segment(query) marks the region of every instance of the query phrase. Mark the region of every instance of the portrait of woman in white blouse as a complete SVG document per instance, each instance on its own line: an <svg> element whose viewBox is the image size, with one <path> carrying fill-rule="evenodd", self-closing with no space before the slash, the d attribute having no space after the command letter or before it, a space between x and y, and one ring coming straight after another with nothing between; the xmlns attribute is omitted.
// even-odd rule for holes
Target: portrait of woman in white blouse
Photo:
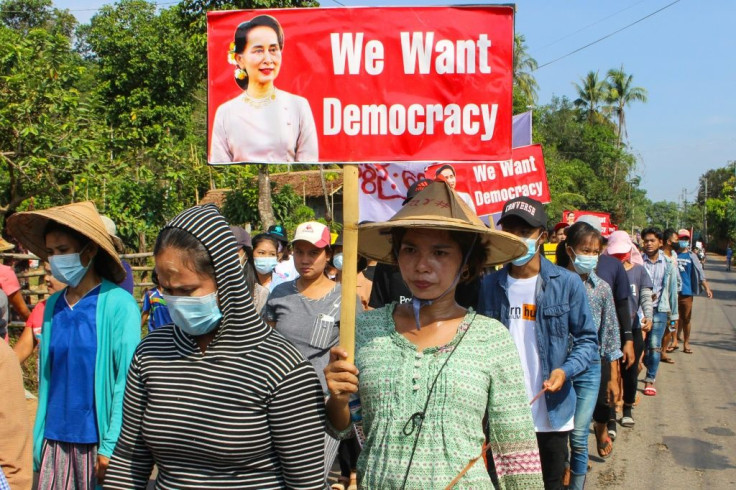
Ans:
<svg viewBox="0 0 736 490"><path fill-rule="evenodd" d="M219 106L215 115L210 144L209 163L254 162L318 162L318 143L315 122L308 102L305 98L277 89L274 83L281 69L284 44L284 33L278 21L270 15L260 15L238 25L228 56L229 62L237 66L234 80L243 91L235 97Z"/></svg>

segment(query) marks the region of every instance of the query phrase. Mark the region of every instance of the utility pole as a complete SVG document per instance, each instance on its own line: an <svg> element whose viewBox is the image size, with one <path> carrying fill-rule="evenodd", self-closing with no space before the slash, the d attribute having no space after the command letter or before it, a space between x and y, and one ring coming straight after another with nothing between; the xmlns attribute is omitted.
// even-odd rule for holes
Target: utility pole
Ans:
<svg viewBox="0 0 736 490"><path fill-rule="evenodd" d="M687 190L683 186L681 195L680 195L677 218L677 228L680 229L684 227Z"/></svg>
<svg viewBox="0 0 736 490"><path fill-rule="evenodd" d="M704 223L703 240L704 248L708 242L707 235L707 210L708 188L708 181L706 176L705 183L705 193L703 205Z"/></svg>

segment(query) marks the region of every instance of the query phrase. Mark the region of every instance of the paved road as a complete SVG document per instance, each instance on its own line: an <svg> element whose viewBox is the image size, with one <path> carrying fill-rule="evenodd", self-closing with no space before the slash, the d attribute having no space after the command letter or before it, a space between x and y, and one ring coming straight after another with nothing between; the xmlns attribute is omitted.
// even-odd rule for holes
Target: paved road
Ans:
<svg viewBox="0 0 736 490"><path fill-rule="evenodd" d="M694 298L691 341L692 355L685 354L680 350L672 353L675 365L661 363L656 386L658 390L656 397L641 396L642 400L634 410L635 428L629 429L619 427L612 456L605 462L597 456L594 436L590 435L590 453L593 467L587 478L586 488L668 489L719 489L736 488L736 270L726 273L724 257L709 256L705 269L714 298L709 301L705 296Z"/></svg>

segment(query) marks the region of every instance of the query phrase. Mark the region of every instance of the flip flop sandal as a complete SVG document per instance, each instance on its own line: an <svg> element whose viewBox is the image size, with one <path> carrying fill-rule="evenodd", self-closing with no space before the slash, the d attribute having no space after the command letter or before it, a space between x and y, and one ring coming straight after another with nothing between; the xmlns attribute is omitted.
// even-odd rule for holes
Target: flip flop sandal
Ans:
<svg viewBox="0 0 736 490"><path fill-rule="evenodd" d="M645 396L655 396L657 392L656 388L652 386L645 388L643 392Z"/></svg>
<svg viewBox="0 0 736 490"><path fill-rule="evenodd" d="M609 437L602 443L597 443L597 448L599 456L604 459L608 459L611 455L613 451L613 446L612 441ZM609 450L607 454L602 453L607 449Z"/></svg>
<svg viewBox="0 0 736 490"><path fill-rule="evenodd" d="M691 354L694 352L690 349L688 348L684 348L686 349L683 349L683 353L687 354Z"/></svg>
<svg viewBox="0 0 736 490"><path fill-rule="evenodd" d="M616 422L615 420L610 420L607 424L607 432L609 437L612 441L616 439L617 435L617 431Z"/></svg>
<svg viewBox="0 0 736 490"><path fill-rule="evenodd" d="M670 364L675 364L675 361L673 359L669 358L662 358L661 361L662 362Z"/></svg>
<svg viewBox="0 0 736 490"><path fill-rule="evenodd" d="M676 346L674 347L667 347L665 350L666 353L670 353L675 351L680 349L678 348L680 347Z"/></svg>
<svg viewBox="0 0 736 490"><path fill-rule="evenodd" d="M338 481L338 482L331 484L330 489L333 490L346 490L347 487L349 483L349 479L344 477L340 477Z"/></svg>

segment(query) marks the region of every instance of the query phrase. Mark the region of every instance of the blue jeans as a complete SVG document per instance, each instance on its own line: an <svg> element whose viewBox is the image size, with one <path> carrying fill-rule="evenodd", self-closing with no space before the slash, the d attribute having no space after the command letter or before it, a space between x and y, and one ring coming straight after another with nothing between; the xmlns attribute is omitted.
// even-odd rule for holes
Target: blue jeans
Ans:
<svg viewBox="0 0 736 490"><path fill-rule="evenodd" d="M588 443L589 431L593 413L598 397L601 380L601 360L597 357L586 370L573 378L572 382L576 397L576 407L574 417L574 427L570 434L571 455L570 460L570 467L572 475L583 475L587 474L588 456Z"/></svg>
<svg viewBox="0 0 736 490"><path fill-rule="evenodd" d="M647 369L647 374L645 380L648 383L654 383L660 362L661 358L661 345L663 336L667 325L668 313L655 312L653 316L653 326L647 337L647 347L644 359L644 364Z"/></svg>

